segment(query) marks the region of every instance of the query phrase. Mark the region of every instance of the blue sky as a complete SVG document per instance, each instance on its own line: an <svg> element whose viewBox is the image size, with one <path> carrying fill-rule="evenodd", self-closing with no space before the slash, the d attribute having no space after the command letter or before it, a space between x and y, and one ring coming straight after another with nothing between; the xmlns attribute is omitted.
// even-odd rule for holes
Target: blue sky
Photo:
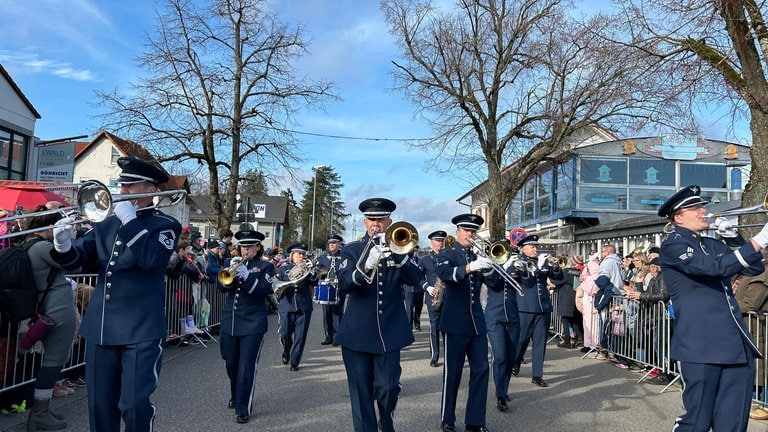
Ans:
<svg viewBox="0 0 768 432"><path fill-rule="evenodd" d="M124 92L137 73L135 59L144 49L144 33L153 31L157 2L145 0L122 2L87 0L45 0L25 2L0 0L4 18L0 24L3 40L0 44L0 61L41 115L35 133L43 140L88 134L92 138L98 129L94 91L118 88ZM325 135L398 139L429 136L425 124L413 119L411 107L400 94L391 91L390 61L398 56L375 0L294 0L279 2L281 17L288 22L300 22L308 26L305 35L310 41L310 55L300 61L302 74L333 81L342 100L328 105L325 112L303 112L294 130ZM348 213L354 214L347 222L347 236L363 231L357 205L363 199L373 196L386 196L399 204L393 219L411 221L425 237L432 229L449 229L451 217L468 209L454 201L473 185L461 179L467 176L439 177L423 170L427 155L408 148L403 142L335 139L299 134L306 148L304 173L310 179L313 165L332 165L345 185L341 195ZM293 187L297 197L304 192Z"/></svg>
<svg viewBox="0 0 768 432"><path fill-rule="evenodd" d="M3 19L0 23L0 61L42 116L36 127L36 135L45 140L86 134L93 138L98 126L94 90L126 89L137 73L134 60L144 49L144 34L153 31L157 2L148 0L124 2L91 0L0 0ZM324 135L396 139L426 137L431 133L424 123L413 117L413 109L400 93L392 92L391 61L399 57L382 17L377 0L288 0L276 2L284 21L306 24L305 36L310 42L310 55L300 61L301 75L333 81L343 101L330 103L325 112L310 111L300 114L295 130ZM434 229L451 229L450 218L469 209L454 201L473 186L478 173L458 172L447 177L423 170L428 156L396 140L379 141L324 138L311 135L297 135L304 143L306 163L302 170L311 179L313 165L332 165L345 185L341 195L347 211L354 216L347 221L347 239L363 230L356 205L363 199L374 196L388 197L399 205L392 219L408 221L416 225L423 239ZM304 192L293 187L296 197Z"/></svg>

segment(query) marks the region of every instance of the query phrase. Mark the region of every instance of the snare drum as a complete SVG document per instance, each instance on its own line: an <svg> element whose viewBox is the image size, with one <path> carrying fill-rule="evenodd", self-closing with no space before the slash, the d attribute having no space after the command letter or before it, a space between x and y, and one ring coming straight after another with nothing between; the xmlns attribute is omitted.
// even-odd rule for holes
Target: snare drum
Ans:
<svg viewBox="0 0 768 432"><path fill-rule="evenodd" d="M334 305L338 304L337 293L337 289L335 285L332 285L324 281L320 281L316 287L315 285L314 291L313 302L320 304L325 304Z"/></svg>

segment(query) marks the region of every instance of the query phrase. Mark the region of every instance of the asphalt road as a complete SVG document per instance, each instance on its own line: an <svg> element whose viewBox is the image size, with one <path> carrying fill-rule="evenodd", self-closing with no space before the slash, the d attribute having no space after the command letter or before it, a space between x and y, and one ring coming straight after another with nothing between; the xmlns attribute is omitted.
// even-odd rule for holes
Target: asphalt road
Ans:
<svg viewBox="0 0 768 432"><path fill-rule="evenodd" d="M339 347L322 346L321 310L316 306L300 372L291 372L281 363L277 329L277 315L270 315L270 326L259 362L253 416L248 424L236 424L234 412L226 407L229 396L227 379L217 343L210 343L206 349L200 346L170 347L165 351L159 386L153 397L157 410L156 431L249 431L324 432L353 430L345 375ZM545 365L545 378L551 386L541 389L530 383L530 366L523 365L520 376L512 379L510 411L503 413L496 410L492 381L489 386L487 425L492 432L595 431L620 431L647 432L670 431L676 415L681 414L680 389L677 385L660 394L663 387L637 382L641 375L614 367L610 362L581 357L577 351L557 348L554 341L548 346ZM429 367L428 322L424 312L422 331L415 334L417 342L402 352L402 391L395 416L395 427L398 432L439 431L442 368ZM78 388L74 395L53 400L57 406L64 406L70 431L88 431L86 388ZM0 415L0 431L24 431L26 414ZM458 430L462 430L468 373L466 368L456 414ZM768 432L768 421L750 421L749 432Z"/></svg>

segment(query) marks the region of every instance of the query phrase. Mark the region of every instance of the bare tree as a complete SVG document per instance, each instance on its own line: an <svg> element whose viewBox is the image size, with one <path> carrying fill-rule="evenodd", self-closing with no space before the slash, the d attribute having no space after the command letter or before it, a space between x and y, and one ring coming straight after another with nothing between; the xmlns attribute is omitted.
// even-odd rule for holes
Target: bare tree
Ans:
<svg viewBox="0 0 768 432"><path fill-rule="evenodd" d="M332 97L330 83L295 76L292 61L306 53L307 45L302 39L302 28L285 25L270 11L266 0L209 0L202 2L187 0L165 0L165 11L158 14L156 35L148 37L147 50L139 59L139 65L147 74L132 85L131 94L99 93L102 103L110 109L103 116L106 127L147 145L161 162L172 161L187 165L196 162L206 170L210 195L219 227L229 226L234 212L235 196L244 171L250 167L265 172L290 170L300 159L293 137L287 130L298 107L322 106L323 102Z"/></svg>
<svg viewBox="0 0 768 432"><path fill-rule="evenodd" d="M671 85L680 87L692 109L697 105L705 107L712 111L725 108L734 124L736 120L749 118L752 136L751 156L752 168L743 196L743 203L762 202L766 191L765 186L768 182L768 72L768 31L765 20L768 4L751 0L647 0L639 1L621 0L622 12L615 20L628 36L627 45L648 56L647 62L655 62ZM754 215L746 219L759 217Z"/></svg>
<svg viewBox="0 0 768 432"><path fill-rule="evenodd" d="M382 0L382 9L394 35L398 38L404 60L394 62L397 87L413 100L419 112L433 127L435 134L431 141L413 144L434 154L433 163L464 178L477 172L479 183L487 180L485 200L489 207L491 237L502 237L505 232L505 209L527 179L545 162L557 163L570 157L569 139L593 125L601 125L611 130L640 129L650 121L667 122L666 112L657 112L655 107L671 102L661 98L654 88L657 83L636 80L652 66L631 57L631 50L617 50L616 45L594 35L610 25L603 16L586 23L578 23L568 14L571 2L558 0L459 0L452 10L439 10L430 0Z"/></svg>

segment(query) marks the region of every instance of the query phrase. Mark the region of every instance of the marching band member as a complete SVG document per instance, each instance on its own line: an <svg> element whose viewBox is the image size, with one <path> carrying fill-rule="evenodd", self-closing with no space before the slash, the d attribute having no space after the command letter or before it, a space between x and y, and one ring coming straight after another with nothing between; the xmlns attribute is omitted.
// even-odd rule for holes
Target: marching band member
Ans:
<svg viewBox="0 0 768 432"><path fill-rule="evenodd" d="M717 218L714 224L718 234L724 240L701 236L710 226L704 201L700 196L700 187L693 185L682 189L669 198L658 210L658 215L670 219L673 229L662 243L660 255L661 274L668 289L675 318L670 344L670 358L677 361L683 385L682 400L685 413L675 419L674 431L746 431L755 379L755 359L762 356L742 318L730 282L731 277L737 274L752 276L761 274L764 270L760 251L768 245L768 224L750 241L745 242L735 231L726 218ZM742 245L734 250L722 241L736 241Z"/></svg>
<svg viewBox="0 0 768 432"><path fill-rule="evenodd" d="M378 406L380 429L384 432L393 432L393 415L401 388L399 380L401 375L400 350L414 341L405 309L401 284L418 284L421 279L421 273L417 265L405 255L391 253L387 245L375 243L392 223L390 215L396 208L395 202L384 198L371 198L360 203L359 210L363 213L366 232L361 241L352 242L342 249L339 271L340 290L346 293L346 307L334 342L342 346L342 356L348 380L354 428L356 432L377 431L376 413L374 407L374 399Z"/></svg>
<svg viewBox="0 0 768 432"><path fill-rule="evenodd" d="M508 390L516 355L516 349L519 341L520 327L520 320L517 304L517 294L513 287L500 278L497 284L487 284L487 299L485 313L489 341L492 353L492 369L497 401L497 410L507 412L510 399ZM513 254L511 259L517 255Z"/></svg>
<svg viewBox="0 0 768 432"><path fill-rule="evenodd" d="M439 230L431 233L428 236L431 248L428 254L421 258L419 265L424 275L422 286L426 293L426 301L428 314L430 322L430 366L434 367L438 367L439 351L439 335L440 305L435 305L435 296L438 294L435 287L438 279L435 272L437 255L443 249L444 241L447 236L445 231Z"/></svg>
<svg viewBox="0 0 768 432"><path fill-rule="evenodd" d="M73 240L73 217L58 220L53 230L55 251L51 253L53 259L67 269L77 268L98 259L98 284L90 299L90 305L78 332L87 342L85 359L90 431L120 431L121 415L127 431L151 431L156 411L149 398L156 388L161 364L163 342L167 334L164 303L165 287L165 268L182 232L180 222L152 207L153 196L117 202L113 206L114 213L80 238ZM155 193L159 185L168 181L168 175L156 166L136 158L122 157L116 161L122 171L117 180L122 194Z"/></svg>
<svg viewBox="0 0 768 432"><path fill-rule="evenodd" d="M276 278L282 282L295 281L296 284L290 284L279 294L278 315L280 341L283 351L281 356L283 364L290 364L290 371L298 371L307 336L313 309L312 294L313 287L317 281L316 272L311 261L306 258L308 247L305 243L295 243L288 248L289 262L278 269ZM294 273L299 273L305 276L300 280L292 279Z"/></svg>
<svg viewBox="0 0 768 432"><path fill-rule="evenodd" d="M228 408L235 409L237 423L248 423L252 409L252 400L255 384L257 364L264 336L268 328L266 299L272 292L272 282L274 274L274 266L268 261L262 260L263 250L261 243L266 237L262 232L248 230L235 233L242 256L232 258L233 263L242 262L235 270L235 276L231 284L222 286L226 296L223 308L220 330L220 348L230 382L230 397Z"/></svg>
<svg viewBox="0 0 768 432"><path fill-rule="evenodd" d="M338 269L340 262L341 246L343 239L339 234L330 234L327 240L328 248L327 252L319 257L317 267L319 272L322 270L325 274L325 281L330 284L335 284L338 289ZM333 344L335 347L334 336L337 331L343 312L343 298L337 290L338 304L322 304L323 316L323 327L325 339L320 343L323 345Z"/></svg>
<svg viewBox="0 0 768 432"><path fill-rule="evenodd" d="M469 387L465 415L465 431L480 432L488 432L485 424L489 368L488 363L488 343L486 337L486 323L480 300L481 285L488 279L489 284L496 281L492 268L492 261L486 257L478 257L473 250L473 238L484 220L481 216L473 214L462 214L452 218L452 223L456 225L456 241L452 248L443 250L437 257L436 274L445 283L439 329L444 335L444 379L442 392L441 421L442 431L455 431L455 411L457 396L466 356L470 368Z"/></svg>
<svg viewBox="0 0 768 432"><path fill-rule="evenodd" d="M543 367L551 313L553 309L551 298L547 284L548 278L554 282L562 281L566 274L557 266L553 266L546 260L539 268L538 261L538 235L529 235L518 241L517 245L522 254L513 263L508 263L510 272L513 277L520 285L525 293L522 297L516 292L520 323L520 334L515 357L513 363L512 374L516 376L528 347L529 342L532 342L532 378L531 382L541 387L549 386L543 379Z"/></svg>

